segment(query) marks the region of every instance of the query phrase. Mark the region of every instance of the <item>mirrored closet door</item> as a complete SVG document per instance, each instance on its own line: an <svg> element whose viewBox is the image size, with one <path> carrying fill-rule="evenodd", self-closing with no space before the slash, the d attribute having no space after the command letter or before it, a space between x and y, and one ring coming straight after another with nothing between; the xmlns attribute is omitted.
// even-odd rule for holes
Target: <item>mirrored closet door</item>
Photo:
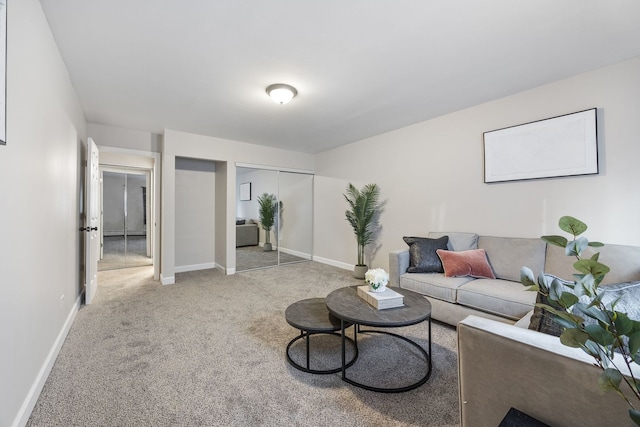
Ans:
<svg viewBox="0 0 640 427"><path fill-rule="evenodd" d="M149 173L145 171L138 172L134 171L101 170L102 180L101 203L102 207L101 224L101 252L98 267L99 271L141 266L152 265L151 246L148 238L150 231L150 196L147 190L149 186Z"/></svg>
<svg viewBox="0 0 640 427"><path fill-rule="evenodd" d="M267 169L244 167L237 167L236 214L236 271L243 271L311 260L313 243L312 239L313 231L313 174L298 173Z"/></svg>

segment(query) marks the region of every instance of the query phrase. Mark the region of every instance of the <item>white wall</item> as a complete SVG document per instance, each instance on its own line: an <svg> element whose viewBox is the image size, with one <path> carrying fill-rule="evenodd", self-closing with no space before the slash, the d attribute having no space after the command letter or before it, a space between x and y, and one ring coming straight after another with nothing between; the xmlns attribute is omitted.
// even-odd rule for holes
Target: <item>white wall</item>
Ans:
<svg viewBox="0 0 640 427"><path fill-rule="evenodd" d="M342 196L348 181L360 186L373 181L380 185L382 198L386 203L381 219L382 233L378 250L369 265L388 268L388 251L405 247L402 237L406 235L424 236L429 231L471 231L486 235L531 237L562 233L557 227L557 220L564 215L572 215L586 222L590 227L587 237L609 243L640 245L640 191L640 169L637 165L640 158L640 57L628 61L364 140L316 155L314 256L353 266L357 257L355 238L343 215L347 205ZM598 107L600 175L492 184L483 184L483 132L588 109Z"/></svg>
<svg viewBox="0 0 640 427"><path fill-rule="evenodd" d="M123 148L133 150L137 150L145 152L160 152L162 136L148 132L122 128L92 123L87 124L88 135L93 138L97 145L102 146L108 146L118 148Z"/></svg>
<svg viewBox="0 0 640 427"><path fill-rule="evenodd" d="M216 263L226 269L227 273L235 273L235 228L236 206L236 162L277 167L313 170L314 157L308 154L277 149L251 144L166 129L163 136L162 165L162 246L161 279L164 284L174 283L176 262L175 253L175 199L176 195L175 178L175 157L183 157L216 161Z"/></svg>
<svg viewBox="0 0 640 427"><path fill-rule="evenodd" d="M86 133L86 121L38 0L12 1L8 8L7 109L7 146L0 146L0 246L0 344L0 426L23 425L28 417L47 376L56 354L77 311L81 286L80 239L80 183L84 172L81 161Z"/></svg>
<svg viewBox="0 0 640 427"><path fill-rule="evenodd" d="M214 268L215 254L215 181L216 173L215 162L183 158L176 158L175 183L175 253L176 271L188 271L207 268Z"/></svg>

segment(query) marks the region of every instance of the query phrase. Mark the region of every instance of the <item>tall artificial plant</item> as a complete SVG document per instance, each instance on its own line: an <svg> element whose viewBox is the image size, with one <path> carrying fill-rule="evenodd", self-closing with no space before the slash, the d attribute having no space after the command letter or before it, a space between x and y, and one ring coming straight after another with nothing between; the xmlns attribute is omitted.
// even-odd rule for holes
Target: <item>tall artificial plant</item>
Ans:
<svg viewBox="0 0 640 427"><path fill-rule="evenodd" d="M259 206L259 217L260 223L262 227L265 232L265 243L270 244L270 231L274 224L277 208L277 200L275 194L264 193L257 198Z"/></svg>
<svg viewBox="0 0 640 427"><path fill-rule="evenodd" d="M349 183L343 196L349 205L349 209L345 211L346 218L352 227L357 241L357 252L358 250L357 263L358 266L364 266L364 252L365 246L373 241L374 235L372 227L380 207L379 200L379 187L375 184L367 184L360 190L356 188L353 184Z"/></svg>
<svg viewBox="0 0 640 427"><path fill-rule="evenodd" d="M623 392L623 388L629 388L640 404L640 380L633 375L632 363L640 364L640 320L629 318L627 314L616 310L617 299L611 302L603 302L604 292L598 287L609 271L609 267L599 262L599 252L586 259L583 254L588 247L602 247L602 243L589 241L581 236L587 229L587 225L578 219L565 215L559 221L559 227L574 237L570 241L562 236L543 236L542 241L564 248L567 256L575 257L577 261L573 265L576 271L573 282L565 282L541 273L535 281L532 271L526 267L521 268L521 283L541 294L542 300L547 299L549 303L540 302L535 305L551 314L553 318L563 329L560 340L566 346L580 348L594 359L596 364L602 371L598 381L602 389L616 391L629 405L629 416L640 427L640 412ZM614 352L620 353L622 357L614 360ZM626 369L621 370L622 363Z"/></svg>

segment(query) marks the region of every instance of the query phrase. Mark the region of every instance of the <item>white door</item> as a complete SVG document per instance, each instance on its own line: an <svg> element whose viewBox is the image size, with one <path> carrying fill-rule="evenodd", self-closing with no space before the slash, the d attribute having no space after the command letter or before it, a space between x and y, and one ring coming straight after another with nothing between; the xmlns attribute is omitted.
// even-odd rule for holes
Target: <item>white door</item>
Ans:
<svg viewBox="0 0 640 427"><path fill-rule="evenodd" d="M98 229L100 217L100 204L99 195L100 185L99 162L99 151L94 141L88 137L88 144L85 192L86 196L85 204L86 208L85 225L85 269L86 273L85 282L85 303L90 304L97 291L97 267L100 249L100 241Z"/></svg>

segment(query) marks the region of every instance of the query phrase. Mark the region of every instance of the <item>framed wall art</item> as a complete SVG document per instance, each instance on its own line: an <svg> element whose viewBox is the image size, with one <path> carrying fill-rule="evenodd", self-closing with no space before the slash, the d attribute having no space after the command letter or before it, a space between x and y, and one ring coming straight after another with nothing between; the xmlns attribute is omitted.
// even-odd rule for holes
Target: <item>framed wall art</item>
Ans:
<svg viewBox="0 0 640 427"><path fill-rule="evenodd" d="M251 199L251 184L249 181L248 183L244 183L240 184L240 201L250 201Z"/></svg>
<svg viewBox="0 0 640 427"><path fill-rule="evenodd" d="M483 133L484 151L484 182L488 183L570 176L598 174L597 108L587 110Z"/></svg>

